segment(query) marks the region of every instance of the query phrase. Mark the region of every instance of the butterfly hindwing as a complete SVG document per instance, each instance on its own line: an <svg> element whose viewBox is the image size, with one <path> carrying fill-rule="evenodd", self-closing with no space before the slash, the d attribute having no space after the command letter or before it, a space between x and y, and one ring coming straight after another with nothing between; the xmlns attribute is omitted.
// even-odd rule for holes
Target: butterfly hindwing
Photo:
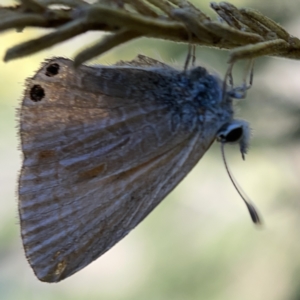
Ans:
<svg viewBox="0 0 300 300"><path fill-rule="evenodd" d="M212 122L212 129L204 135L203 130L187 130L186 125L180 122L180 114L174 113L173 104L157 96L165 91L173 93L172 78L177 77L180 71L154 63L151 67L151 59L144 61L149 65L149 69L136 66L136 60L133 64L107 67L102 66L94 67L81 66L78 70L72 69L72 61L61 58L55 58L46 62L33 78L28 80L20 115L20 131L24 161L19 181L19 209L21 224L21 232L26 255L35 273L40 280L50 282L59 281L71 275L94 260L114 245L150 213L193 167L212 143L219 125Z"/></svg>

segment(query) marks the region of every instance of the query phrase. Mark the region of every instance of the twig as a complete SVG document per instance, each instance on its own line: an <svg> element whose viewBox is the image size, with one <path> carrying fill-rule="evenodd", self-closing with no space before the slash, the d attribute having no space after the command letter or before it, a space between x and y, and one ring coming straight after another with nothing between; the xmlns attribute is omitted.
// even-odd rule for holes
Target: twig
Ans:
<svg viewBox="0 0 300 300"><path fill-rule="evenodd" d="M59 43L90 30L103 31L112 33L76 56L76 64L81 63L130 40L141 37L151 37L173 41L230 50L230 64L240 59L249 59L266 55L296 59L300 59L300 40L290 35L287 31L274 21L255 10L246 8L239 9L228 2L212 3L211 7L218 15L217 19L213 20L199 9L186 0L99 0L93 4L80 0L21 0L21 4L13 7L0 7L0 31L12 29L23 30L27 27L52 28L56 30L39 38L22 43L7 50L4 59L6 61L31 54Z"/></svg>

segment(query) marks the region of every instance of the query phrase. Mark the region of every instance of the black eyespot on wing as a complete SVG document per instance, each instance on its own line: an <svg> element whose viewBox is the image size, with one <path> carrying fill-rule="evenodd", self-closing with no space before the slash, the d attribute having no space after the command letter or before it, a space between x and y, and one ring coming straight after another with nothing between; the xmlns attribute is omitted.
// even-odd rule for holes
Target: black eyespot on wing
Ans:
<svg viewBox="0 0 300 300"><path fill-rule="evenodd" d="M59 72L59 68L60 68L59 64L55 63L53 63L49 65L46 69L45 75L49 77L52 77L58 74Z"/></svg>
<svg viewBox="0 0 300 300"><path fill-rule="evenodd" d="M223 136L224 142L231 143L233 143L239 141L243 135L243 128L241 127L237 127L228 132L227 134Z"/></svg>
<svg viewBox="0 0 300 300"><path fill-rule="evenodd" d="M40 101L45 97L45 93L43 88L39 85L35 85L31 88L30 93L30 99L35 102L39 102Z"/></svg>

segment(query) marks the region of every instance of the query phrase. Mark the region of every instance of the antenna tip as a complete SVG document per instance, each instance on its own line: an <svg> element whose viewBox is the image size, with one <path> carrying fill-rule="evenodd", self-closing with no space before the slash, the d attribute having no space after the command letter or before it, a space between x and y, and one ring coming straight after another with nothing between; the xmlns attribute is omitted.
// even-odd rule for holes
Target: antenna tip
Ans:
<svg viewBox="0 0 300 300"><path fill-rule="evenodd" d="M250 214L252 220L255 225L261 226L263 224L262 221L262 220L254 206L252 204L246 203L247 205L248 210Z"/></svg>

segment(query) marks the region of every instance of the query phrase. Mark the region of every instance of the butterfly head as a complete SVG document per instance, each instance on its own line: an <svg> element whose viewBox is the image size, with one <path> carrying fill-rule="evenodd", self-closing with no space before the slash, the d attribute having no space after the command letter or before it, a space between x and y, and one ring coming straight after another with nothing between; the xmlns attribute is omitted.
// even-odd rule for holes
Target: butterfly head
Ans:
<svg viewBox="0 0 300 300"><path fill-rule="evenodd" d="M250 128L249 123L243 120L233 120L233 121L222 126L222 128L218 131L217 136L217 141L223 143L221 144L231 143L229 144L239 143L240 149L242 156L243 159L245 159L245 155L248 151L251 132Z"/></svg>

